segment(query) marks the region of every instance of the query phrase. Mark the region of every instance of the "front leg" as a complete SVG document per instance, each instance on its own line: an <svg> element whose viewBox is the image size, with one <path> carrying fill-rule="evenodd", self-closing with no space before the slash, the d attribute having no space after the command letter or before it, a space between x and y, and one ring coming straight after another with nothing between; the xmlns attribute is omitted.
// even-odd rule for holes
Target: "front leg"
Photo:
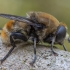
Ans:
<svg viewBox="0 0 70 70"><path fill-rule="evenodd" d="M55 37L52 37L51 48L52 53L56 56L58 56L58 54L53 50L53 46L55 41Z"/></svg>
<svg viewBox="0 0 70 70"><path fill-rule="evenodd" d="M54 55L58 55L55 51L54 53L53 46L55 42L55 39L56 37L52 35L50 35L46 37L43 41L48 43L51 44L51 51Z"/></svg>
<svg viewBox="0 0 70 70"><path fill-rule="evenodd" d="M63 43L63 47L65 51L67 51L66 47Z"/></svg>
<svg viewBox="0 0 70 70"><path fill-rule="evenodd" d="M12 39L20 39L24 41L27 41L27 39L24 34L15 32L13 32L10 36L10 40L12 47L9 51L3 58L3 59L0 60L2 64L3 62L3 61L7 59L16 46L14 40Z"/></svg>

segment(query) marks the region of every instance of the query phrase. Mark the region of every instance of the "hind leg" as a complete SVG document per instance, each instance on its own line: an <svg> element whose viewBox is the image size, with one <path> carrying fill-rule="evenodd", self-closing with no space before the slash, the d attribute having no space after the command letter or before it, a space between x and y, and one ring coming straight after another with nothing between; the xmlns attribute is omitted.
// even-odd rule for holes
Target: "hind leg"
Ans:
<svg viewBox="0 0 70 70"><path fill-rule="evenodd" d="M13 32L10 36L10 40L12 47L9 51L3 58L3 59L0 60L2 64L3 62L3 61L7 59L16 46L14 40L15 39L20 39L24 41L28 41L27 40L26 36L21 33Z"/></svg>

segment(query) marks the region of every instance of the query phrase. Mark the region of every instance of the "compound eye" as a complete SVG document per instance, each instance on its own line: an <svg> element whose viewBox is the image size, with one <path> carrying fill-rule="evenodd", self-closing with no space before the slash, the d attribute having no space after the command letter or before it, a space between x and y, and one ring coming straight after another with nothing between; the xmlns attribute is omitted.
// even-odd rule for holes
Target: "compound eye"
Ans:
<svg viewBox="0 0 70 70"><path fill-rule="evenodd" d="M57 31L56 34L56 42L60 42L64 41L64 40L66 36L66 28L64 26L60 26Z"/></svg>

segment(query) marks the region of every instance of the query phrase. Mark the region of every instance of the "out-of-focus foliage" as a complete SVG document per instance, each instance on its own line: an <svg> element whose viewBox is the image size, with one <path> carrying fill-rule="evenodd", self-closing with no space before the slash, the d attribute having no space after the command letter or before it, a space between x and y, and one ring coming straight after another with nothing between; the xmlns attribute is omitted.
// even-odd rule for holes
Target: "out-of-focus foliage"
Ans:
<svg viewBox="0 0 70 70"><path fill-rule="evenodd" d="M23 16L25 16L27 12L32 11L40 11L45 12L51 14L57 18L60 22L62 22L66 23L69 29L67 30L69 30L68 33L70 30L70 0L0 0L0 13L5 13L18 15ZM0 19L0 27L4 27L3 26L8 20L9 19L1 18ZM69 45L67 42L66 44L68 47L69 49Z"/></svg>

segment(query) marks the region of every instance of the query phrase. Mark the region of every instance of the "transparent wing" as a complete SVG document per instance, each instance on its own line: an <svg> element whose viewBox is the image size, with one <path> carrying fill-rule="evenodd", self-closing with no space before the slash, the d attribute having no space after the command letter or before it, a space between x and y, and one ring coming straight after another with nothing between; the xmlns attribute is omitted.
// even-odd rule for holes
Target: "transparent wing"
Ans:
<svg viewBox="0 0 70 70"><path fill-rule="evenodd" d="M37 26L39 25L35 23L30 19L25 17L13 15L7 14L0 14L0 16L5 18L18 21L28 23L30 25Z"/></svg>

